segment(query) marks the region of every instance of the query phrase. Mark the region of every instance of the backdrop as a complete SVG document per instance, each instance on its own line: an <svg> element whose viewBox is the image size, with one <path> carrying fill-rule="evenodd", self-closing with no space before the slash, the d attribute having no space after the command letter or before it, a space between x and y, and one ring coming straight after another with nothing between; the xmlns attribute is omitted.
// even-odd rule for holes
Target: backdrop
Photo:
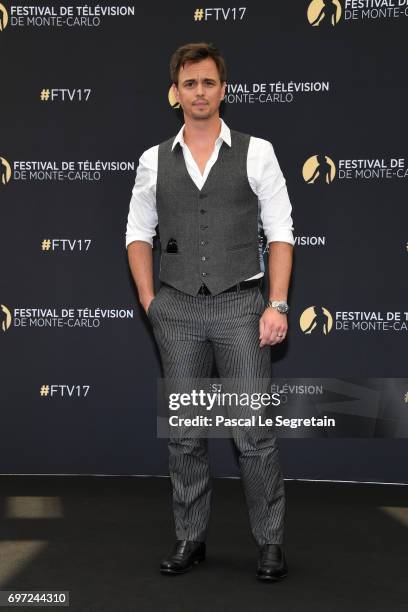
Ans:
<svg viewBox="0 0 408 612"><path fill-rule="evenodd" d="M215 43L226 56L229 86L221 114L230 127L271 141L286 179L293 208L296 241L288 341L273 352L273 376L286 401L281 414L333 416L337 426L304 429L280 428L280 447L285 478L408 482L408 383L406 364L408 319L407 288L408 246L406 188L408 174L406 48L408 0L321 0L198 7L190 2L83 3L35 2L18 4L0 0L1 93L0 176L1 236L0 338L2 363L0 472L4 473L167 474L167 441L156 434L156 382L162 373L150 326L138 302L127 263L125 228L138 159L144 150L176 134L180 127L180 112L169 95L168 59L179 45L202 40ZM231 440L211 440L212 467L215 475L239 474ZM155 245L156 272L160 253Z"/></svg>

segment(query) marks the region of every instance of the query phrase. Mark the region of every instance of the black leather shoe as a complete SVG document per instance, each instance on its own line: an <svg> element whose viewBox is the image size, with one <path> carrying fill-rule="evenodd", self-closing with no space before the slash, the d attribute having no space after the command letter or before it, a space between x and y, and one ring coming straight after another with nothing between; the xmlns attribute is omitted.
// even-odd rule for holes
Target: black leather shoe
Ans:
<svg viewBox="0 0 408 612"><path fill-rule="evenodd" d="M160 567L160 572L163 574L179 574L184 573L192 569L193 565L205 560L206 547L204 542L198 542L187 540L177 540L173 551L170 556L162 561Z"/></svg>
<svg viewBox="0 0 408 612"><path fill-rule="evenodd" d="M277 581L287 576L288 570L282 546L275 544L266 544L261 547L258 563L257 574L257 579L265 581Z"/></svg>

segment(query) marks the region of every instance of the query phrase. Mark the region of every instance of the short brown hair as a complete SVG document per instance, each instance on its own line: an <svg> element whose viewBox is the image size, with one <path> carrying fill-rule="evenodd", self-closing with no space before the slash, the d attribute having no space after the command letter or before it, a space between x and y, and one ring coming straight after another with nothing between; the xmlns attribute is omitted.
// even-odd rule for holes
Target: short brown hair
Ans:
<svg viewBox="0 0 408 612"><path fill-rule="evenodd" d="M178 48L173 54L170 61L170 78L175 85L178 85L179 70L188 62L198 62L204 59L209 58L213 59L217 67L219 74L221 83L226 82L226 66L225 61L220 52L212 43L200 42L202 43L189 43Z"/></svg>

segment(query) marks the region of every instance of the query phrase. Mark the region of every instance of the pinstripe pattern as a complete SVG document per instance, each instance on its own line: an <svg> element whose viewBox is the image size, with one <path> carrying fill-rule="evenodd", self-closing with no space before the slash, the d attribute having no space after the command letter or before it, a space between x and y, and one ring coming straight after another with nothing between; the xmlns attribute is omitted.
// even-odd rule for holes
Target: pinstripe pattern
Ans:
<svg viewBox="0 0 408 612"><path fill-rule="evenodd" d="M164 378L210 378L214 359L220 378L238 378L270 379L271 373L270 347L259 348L259 318L264 308L263 298L258 288L251 288L236 292L190 296L164 284L150 305L148 313L161 356ZM282 544L285 512L285 496L283 475L281 471L276 437L262 437L259 432L249 428L233 428L234 441L239 452L239 462L253 536L258 544L273 543ZM170 438L169 443L169 471L173 489L173 507L177 539L204 541L207 533L211 500L211 477L205 438ZM256 391L268 391L266 387Z"/></svg>

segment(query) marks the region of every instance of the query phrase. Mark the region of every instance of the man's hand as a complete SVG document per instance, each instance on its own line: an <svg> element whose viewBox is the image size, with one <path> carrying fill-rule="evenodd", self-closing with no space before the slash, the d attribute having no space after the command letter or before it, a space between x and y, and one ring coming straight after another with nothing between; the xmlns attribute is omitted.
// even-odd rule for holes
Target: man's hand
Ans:
<svg viewBox="0 0 408 612"><path fill-rule="evenodd" d="M267 345L274 345L282 342L286 337L288 326L287 319L287 315L279 313L275 308L267 307L259 320L259 333L260 347Z"/></svg>
<svg viewBox="0 0 408 612"><path fill-rule="evenodd" d="M147 315L149 307L155 296L153 295L151 295L146 298L140 299L140 302L146 314Z"/></svg>

